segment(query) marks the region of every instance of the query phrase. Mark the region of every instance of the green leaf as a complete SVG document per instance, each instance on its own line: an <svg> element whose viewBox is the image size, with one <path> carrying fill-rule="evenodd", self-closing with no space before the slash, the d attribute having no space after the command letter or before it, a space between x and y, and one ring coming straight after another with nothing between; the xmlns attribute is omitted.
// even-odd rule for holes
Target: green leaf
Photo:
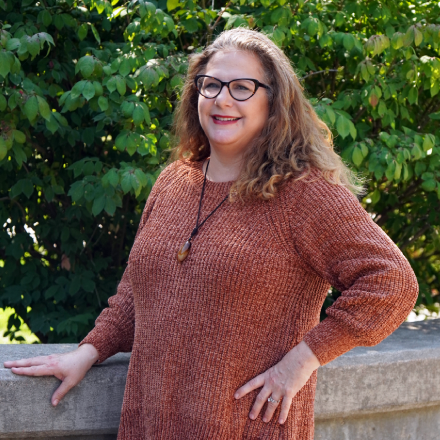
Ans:
<svg viewBox="0 0 440 440"><path fill-rule="evenodd" d="M375 189L371 195L371 198L372 204L377 204L379 201L381 196L381 192L377 189Z"/></svg>
<svg viewBox="0 0 440 440"><path fill-rule="evenodd" d="M75 99L76 98L80 96L83 92L84 88L87 83L87 81L81 80L74 85L70 93L71 98ZM62 102L59 103L62 104Z"/></svg>
<svg viewBox="0 0 440 440"><path fill-rule="evenodd" d="M179 4L179 0L167 0L167 9L168 11L172 11L173 9L177 8Z"/></svg>
<svg viewBox="0 0 440 440"><path fill-rule="evenodd" d="M147 123L147 124L151 124L151 120L148 107L145 103L141 102L139 104L143 110L144 114L144 118Z"/></svg>
<svg viewBox="0 0 440 440"><path fill-rule="evenodd" d="M350 133L350 122L346 117L339 115L338 116L336 123L336 128L339 134L345 139Z"/></svg>
<svg viewBox="0 0 440 440"><path fill-rule="evenodd" d="M84 277L82 277L81 282L81 284L83 288L86 292L93 292L95 288L95 284L91 279Z"/></svg>
<svg viewBox="0 0 440 440"><path fill-rule="evenodd" d="M432 134L426 134L424 138L423 145L423 151L427 152L429 150L433 148L435 144L435 136Z"/></svg>
<svg viewBox="0 0 440 440"><path fill-rule="evenodd" d="M103 95L103 88L101 83L97 81L93 81L93 85L95 90L95 96L99 97L99 96Z"/></svg>
<svg viewBox="0 0 440 440"><path fill-rule="evenodd" d="M92 56L84 56L86 57L82 57L78 63L80 63L80 68L82 75L86 78L90 77L93 73L95 66L95 62Z"/></svg>
<svg viewBox="0 0 440 440"><path fill-rule="evenodd" d="M127 193L132 189L131 178L129 173L126 173L121 182L121 186L125 194L126 193Z"/></svg>
<svg viewBox="0 0 440 440"><path fill-rule="evenodd" d="M198 29L198 23L196 19L194 18L190 18L181 22L181 24L185 29L188 33L193 33L197 31Z"/></svg>
<svg viewBox="0 0 440 440"><path fill-rule="evenodd" d="M51 113L52 113L48 104L47 101L39 96L37 96L39 111L41 116L48 121L50 121L51 117Z"/></svg>
<svg viewBox="0 0 440 440"><path fill-rule="evenodd" d="M401 175L402 166L403 165L399 163L397 161L395 165L394 180L399 180Z"/></svg>
<svg viewBox="0 0 440 440"><path fill-rule="evenodd" d="M23 180L20 180L12 186L10 190L10 194L9 194L11 199L15 198L22 193L22 186Z"/></svg>
<svg viewBox="0 0 440 440"><path fill-rule="evenodd" d="M107 213L112 216L115 213L116 207L115 201L111 198L107 197L106 200L105 208L104 208Z"/></svg>
<svg viewBox="0 0 440 440"><path fill-rule="evenodd" d="M15 141L22 144L25 143L26 139L26 137L24 133L22 131L18 130L14 130L14 137Z"/></svg>
<svg viewBox="0 0 440 440"><path fill-rule="evenodd" d="M355 43L354 36L351 34L345 34L343 38L343 44L345 48L349 51L353 48Z"/></svg>
<svg viewBox="0 0 440 440"><path fill-rule="evenodd" d="M413 158L416 160L420 159L422 155L422 152L420 148L417 144L413 144L413 147L411 151ZM417 165L416 166L417 168Z"/></svg>
<svg viewBox="0 0 440 440"><path fill-rule="evenodd" d="M83 89L82 94L88 101L94 97L95 95L95 88L92 82L91 81L87 81Z"/></svg>
<svg viewBox="0 0 440 440"><path fill-rule="evenodd" d="M16 38L12 38L8 40L5 47L7 51L14 51L19 48L20 44L20 39Z"/></svg>
<svg viewBox="0 0 440 440"><path fill-rule="evenodd" d="M40 51L40 41L38 35L38 34L32 37L28 38L27 43L27 51L32 55L30 56L35 57Z"/></svg>
<svg viewBox="0 0 440 440"><path fill-rule="evenodd" d="M434 191L436 187L436 182L434 179L430 179L430 180L423 181L421 185L424 190L428 192Z"/></svg>
<svg viewBox="0 0 440 440"><path fill-rule="evenodd" d="M119 182L119 176L116 170L114 169L112 169L107 173L108 177L108 181L115 189Z"/></svg>
<svg viewBox="0 0 440 440"><path fill-rule="evenodd" d="M107 81L106 86L107 88L110 92L114 92L116 89L116 78L114 77L112 77Z"/></svg>
<svg viewBox="0 0 440 440"><path fill-rule="evenodd" d="M41 18L44 25L44 26L48 27L52 22L52 16L48 10L46 9L44 9L41 13Z"/></svg>
<svg viewBox="0 0 440 440"><path fill-rule="evenodd" d="M38 113L39 105L39 104L36 97L32 95L26 102L24 106L24 112L25 114L31 122L35 119Z"/></svg>
<svg viewBox="0 0 440 440"><path fill-rule="evenodd" d="M22 182L21 187L22 191L26 196L29 199L32 194L34 190L34 187L31 180L29 179L23 179Z"/></svg>
<svg viewBox="0 0 440 440"><path fill-rule="evenodd" d="M58 130L59 126L57 122L57 121L53 115L53 113L51 113L49 118L45 123L46 128L53 134Z"/></svg>
<svg viewBox="0 0 440 440"><path fill-rule="evenodd" d="M147 87L151 87L159 82L159 76L156 71L152 68L148 67L146 67L140 71L139 77L140 81Z"/></svg>
<svg viewBox="0 0 440 440"><path fill-rule="evenodd" d="M100 108L103 112L107 110L109 106L107 97L101 96L98 99L98 104Z"/></svg>
<svg viewBox="0 0 440 440"><path fill-rule="evenodd" d="M440 120L440 110L439 112L433 113L432 112L429 116L430 119L436 120Z"/></svg>
<svg viewBox="0 0 440 440"><path fill-rule="evenodd" d="M87 35L88 31L88 27L87 23L84 23L80 26L79 27L77 32L78 34L78 36L81 41L85 39Z"/></svg>
<svg viewBox="0 0 440 440"><path fill-rule="evenodd" d="M406 181L408 180L409 176L409 172L408 165L405 163L403 163L403 180Z"/></svg>
<svg viewBox="0 0 440 440"><path fill-rule="evenodd" d="M352 159L353 163L358 167L360 166L364 158L360 148L357 145L353 150Z"/></svg>
<svg viewBox="0 0 440 440"><path fill-rule="evenodd" d="M136 176L141 186L145 187L148 183L148 180L146 175L142 170L138 168L135 172L135 176Z"/></svg>
<svg viewBox="0 0 440 440"><path fill-rule="evenodd" d="M91 26L92 32L96 40L99 44L101 43L101 39L98 32L93 24L89 25Z"/></svg>
<svg viewBox="0 0 440 440"><path fill-rule="evenodd" d="M129 138L130 133L126 130L122 130L118 136L116 137L115 144L116 148L121 151L124 151L126 147L128 137Z"/></svg>
<svg viewBox="0 0 440 440"><path fill-rule="evenodd" d="M0 50L0 75L4 77L5 78L8 74L10 71L11 66L10 64L10 60L6 52Z"/></svg>
<svg viewBox="0 0 440 440"><path fill-rule="evenodd" d="M68 196L70 196L74 202L78 202L83 196L84 194L84 187L83 182L75 182L71 187L68 193Z"/></svg>
<svg viewBox="0 0 440 440"><path fill-rule="evenodd" d="M178 74L176 75L174 75L171 79L170 84L173 89L176 88L180 88L183 82L183 78L182 75Z"/></svg>
<svg viewBox="0 0 440 440"><path fill-rule="evenodd" d="M414 28L414 41L416 46L419 46L421 43L423 39L423 34L416 28Z"/></svg>
<svg viewBox="0 0 440 440"><path fill-rule="evenodd" d="M118 76L115 77L116 84L116 88L121 96L125 95L126 89L126 82L124 78L118 75Z"/></svg>
<svg viewBox="0 0 440 440"><path fill-rule="evenodd" d="M385 172L385 174L388 180L391 181L394 179L394 176L396 172L396 163L395 161L391 161L393 162L389 163L387 168Z"/></svg>
<svg viewBox="0 0 440 440"><path fill-rule="evenodd" d="M79 290L81 286L81 279L79 276L75 276L70 284L68 292L70 296L74 296Z"/></svg>
<svg viewBox="0 0 440 440"><path fill-rule="evenodd" d="M92 212L94 216L97 216L104 208L106 204L106 199L105 195L103 195L95 199L92 208Z"/></svg>
<svg viewBox="0 0 440 440"><path fill-rule="evenodd" d="M413 104L417 102L418 96L418 90L416 87L412 87L409 92L408 95L408 100L410 104Z"/></svg>
<svg viewBox="0 0 440 440"><path fill-rule="evenodd" d="M128 75L131 71L131 68L130 63L128 59L124 58L119 68L119 73L124 77Z"/></svg>
<svg viewBox="0 0 440 440"><path fill-rule="evenodd" d="M134 124L136 125L140 125L144 120L144 113L143 109L139 106L136 106L134 109L132 116Z"/></svg>

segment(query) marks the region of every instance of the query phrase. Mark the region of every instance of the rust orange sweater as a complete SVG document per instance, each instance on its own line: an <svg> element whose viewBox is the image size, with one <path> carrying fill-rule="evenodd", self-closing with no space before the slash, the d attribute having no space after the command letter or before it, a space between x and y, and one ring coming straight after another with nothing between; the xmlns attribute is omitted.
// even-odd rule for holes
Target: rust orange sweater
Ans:
<svg viewBox="0 0 440 440"><path fill-rule="evenodd" d="M202 163L178 162L170 165L161 173L147 201L125 272L115 295L109 299L109 306L97 318L95 327L81 343L91 343L98 349L100 362L119 352L132 352L123 404L118 440L223 440L253 439L313 440L314 404L317 370L295 397L284 426L277 422L281 404L269 424L262 422L265 406L254 422L247 417L260 388L237 400L232 396L239 387L280 361L287 352L304 339L323 365L357 346L377 345L403 322L414 306L418 292L416 278L407 260L393 242L373 221L354 196L344 187L328 184L315 169L309 179L285 184L275 199L269 202L257 201L243 205L226 202L202 227L194 239L190 254L182 264L177 261L176 252L194 229L203 181ZM223 198L232 184L207 181L201 215L201 221ZM328 317L319 323L320 310L331 284L343 293L327 311Z"/></svg>

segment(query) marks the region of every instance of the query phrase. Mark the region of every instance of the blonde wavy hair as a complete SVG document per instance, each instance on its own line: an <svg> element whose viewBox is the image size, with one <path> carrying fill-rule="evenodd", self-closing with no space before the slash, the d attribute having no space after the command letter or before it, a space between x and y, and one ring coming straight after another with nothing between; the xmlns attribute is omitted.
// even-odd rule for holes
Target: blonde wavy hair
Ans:
<svg viewBox="0 0 440 440"><path fill-rule="evenodd" d="M203 74L209 61L217 52L235 50L247 51L257 56L261 63L265 76L265 83L271 87L268 93L270 108L267 124L245 154L241 173L232 186L230 196L231 201L237 198L243 199L256 197L265 200L275 197L280 185L289 179L299 180L309 176L312 167L319 169L323 177L329 182L347 187L353 194L360 195L364 193L362 179L346 166L339 155L333 149L332 133L328 127L317 115L313 107L302 93L304 89L297 77L287 56L265 35L257 31L245 28L238 28L222 32L203 52L190 55L188 73L182 89L181 99L177 106L174 119L173 132L176 145L172 150L171 160L184 159L191 161L200 161L210 156L210 144L199 122L198 109L198 93L194 84L194 79L197 74Z"/></svg>

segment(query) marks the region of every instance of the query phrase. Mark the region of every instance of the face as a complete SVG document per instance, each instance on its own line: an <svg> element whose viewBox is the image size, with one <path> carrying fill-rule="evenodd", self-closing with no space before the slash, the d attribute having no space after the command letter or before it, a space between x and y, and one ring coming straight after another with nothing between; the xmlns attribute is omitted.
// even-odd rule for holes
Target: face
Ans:
<svg viewBox="0 0 440 440"><path fill-rule="evenodd" d="M245 101L236 101L230 94L228 89L225 85L218 96L212 99L205 98L199 94L198 99L198 111L200 123L210 143L211 151L230 157L235 156L239 157L252 145L252 141L260 134L267 122L269 111L269 102L266 89L260 87L252 97ZM204 74L217 78L223 81L229 81L240 78L249 78L256 79L262 83L266 84L262 67L260 61L254 54L243 51L225 51L216 53L208 63ZM223 120L227 118L233 120Z"/></svg>

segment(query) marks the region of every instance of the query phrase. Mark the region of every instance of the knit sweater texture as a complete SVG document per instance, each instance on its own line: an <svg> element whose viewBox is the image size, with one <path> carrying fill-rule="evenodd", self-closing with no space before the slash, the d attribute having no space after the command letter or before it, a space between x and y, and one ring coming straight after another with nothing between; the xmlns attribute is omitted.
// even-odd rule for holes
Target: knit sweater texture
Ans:
<svg viewBox="0 0 440 440"><path fill-rule="evenodd" d="M315 167L307 178L285 183L271 201L254 200L243 204L226 201L202 227L193 240L189 256L180 264L176 254L194 228L204 177L201 162L175 161L161 172L147 200L126 268L115 295L108 299L109 306L97 318L94 328L80 344L92 343L99 352L99 363L119 352L131 352L118 436L119 440L314 440L314 402L318 368L294 398L286 422L279 425L280 404L269 423L262 422L266 404L255 421L248 416L261 387L236 400L233 396L237 389L281 360L287 352L304 340L323 366L354 347L376 345L398 328L413 308L418 294L418 284L412 268L400 250L362 207L355 196L342 186L328 183ZM232 182L212 182L207 180L200 218L201 222L229 192ZM320 322L320 311L331 285L343 293L326 311L328 316Z"/></svg>

